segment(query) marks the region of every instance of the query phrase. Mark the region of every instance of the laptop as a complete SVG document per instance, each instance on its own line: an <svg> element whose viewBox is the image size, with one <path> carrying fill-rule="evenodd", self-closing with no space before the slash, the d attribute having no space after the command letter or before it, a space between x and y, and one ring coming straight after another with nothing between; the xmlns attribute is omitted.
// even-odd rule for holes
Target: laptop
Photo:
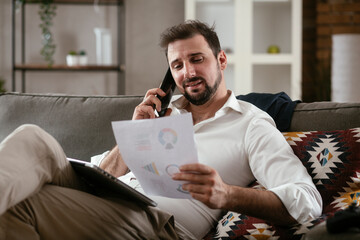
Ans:
<svg viewBox="0 0 360 240"><path fill-rule="evenodd" d="M157 203L145 195L129 186L125 183L121 181L104 170L94 164L84 161L68 158L68 159L74 170L92 189L94 192L94 194L101 195L108 195L114 197L118 196L124 199L132 200L144 205L149 206L157 206Z"/></svg>

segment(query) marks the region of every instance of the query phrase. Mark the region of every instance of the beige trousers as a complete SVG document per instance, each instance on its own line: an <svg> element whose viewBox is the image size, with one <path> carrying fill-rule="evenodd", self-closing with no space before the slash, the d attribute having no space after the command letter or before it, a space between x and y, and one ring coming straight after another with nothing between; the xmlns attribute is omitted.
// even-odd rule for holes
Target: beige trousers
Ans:
<svg viewBox="0 0 360 240"><path fill-rule="evenodd" d="M87 193L85 187L77 177L67 160L61 147L54 138L38 127L33 125L23 125L10 134L0 145L0 240L9 239L13 240L22 239L30 240L35 239L78 239L177 239L178 237L175 232L174 221L172 216L156 208L150 207L141 207L131 202L120 199L101 198Z"/></svg>

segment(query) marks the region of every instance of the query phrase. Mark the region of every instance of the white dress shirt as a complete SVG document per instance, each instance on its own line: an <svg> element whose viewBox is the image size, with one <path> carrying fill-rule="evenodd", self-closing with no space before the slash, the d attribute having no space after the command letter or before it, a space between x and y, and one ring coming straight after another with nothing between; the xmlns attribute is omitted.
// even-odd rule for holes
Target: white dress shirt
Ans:
<svg viewBox="0 0 360 240"><path fill-rule="evenodd" d="M276 194L281 200L293 218L300 223L320 215L322 210L322 199L301 161L295 155L283 136L276 128L273 119L266 113L249 103L236 99L233 92L228 100L220 110L211 118L194 125L194 136L199 162L216 169L225 183L245 187L252 183L255 179L266 188ZM173 214L177 223L184 227L198 239L202 238L221 217L223 213L221 210L214 210L195 200L173 199L162 197L151 197L159 203L159 208ZM184 97L180 97L171 103L172 115L185 113L184 107L187 103Z"/></svg>
<svg viewBox="0 0 360 240"><path fill-rule="evenodd" d="M228 184L246 187L255 180L277 195L283 203L292 217L300 223L320 215L322 210L322 199L301 161L295 155L283 136L276 128L273 119L266 113L249 103L236 99L233 92L223 107L216 112L215 116L194 125L194 137L200 163L207 165L217 170L223 181ZM223 210L209 208L197 200L181 199L176 199L157 196L149 196L157 202L159 208L174 215L178 232L186 239L201 239L217 222L224 214ZM185 107L188 101L182 96L175 96L169 107L173 110L171 115L186 113Z"/></svg>

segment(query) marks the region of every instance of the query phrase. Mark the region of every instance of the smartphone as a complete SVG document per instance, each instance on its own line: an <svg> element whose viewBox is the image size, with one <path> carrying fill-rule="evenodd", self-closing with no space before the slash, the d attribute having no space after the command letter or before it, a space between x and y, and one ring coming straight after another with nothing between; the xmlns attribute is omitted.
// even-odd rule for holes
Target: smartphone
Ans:
<svg viewBox="0 0 360 240"><path fill-rule="evenodd" d="M162 111L158 112L159 116L160 117L164 116L172 97L176 87L176 84L173 78L169 67L164 78L160 86L160 90L161 89L167 94L163 97L159 96L156 96L160 99L161 103L161 110Z"/></svg>

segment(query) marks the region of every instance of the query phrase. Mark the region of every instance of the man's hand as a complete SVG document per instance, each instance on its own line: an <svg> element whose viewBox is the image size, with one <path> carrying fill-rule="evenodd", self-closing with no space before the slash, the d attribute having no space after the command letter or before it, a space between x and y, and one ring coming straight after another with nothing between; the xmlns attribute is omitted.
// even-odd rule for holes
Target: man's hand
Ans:
<svg viewBox="0 0 360 240"><path fill-rule="evenodd" d="M180 167L180 172L173 175L172 179L190 182L183 185L183 189L190 192L191 196L195 199L200 201L209 207L215 209L224 209L237 212L259 218L281 225L288 225L297 223L295 219L290 215L281 201L273 192L263 190L247 188L231 185L224 183L217 171L210 167L202 164L188 164Z"/></svg>
<svg viewBox="0 0 360 240"><path fill-rule="evenodd" d="M193 198L202 202L206 205L211 208L218 209L222 208L226 205L226 201L228 196L229 186L223 182L217 171L210 167L202 164L197 163L195 164L187 164L180 167L180 173L173 174L173 179L176 180L186 181L190 183L188 183L183 185L182 188L190 193Z"/></svg>
<svg viewBox="0 0 360 240"><path fill-rule="evenodd" d="M119 146L115 146L110 152L102 161L99 167L103 169L111 174L117 178L127 173L128 171L127 165L124 162L118 147Z"/></svg>
<svg viewBox="0 0 360 240"><path fill-rule="evenodd" d="M135 120L140 119L144 119L155 118L156 116L154 111L154 107L157 111L161 111L161 101L155 96L158 95L163 97L167 94L164 91L159 88L155 88L147 91L143 100L135 109L132 119ZM171 112L172 111L168 109L165 115L168 116Z"/></svg>

